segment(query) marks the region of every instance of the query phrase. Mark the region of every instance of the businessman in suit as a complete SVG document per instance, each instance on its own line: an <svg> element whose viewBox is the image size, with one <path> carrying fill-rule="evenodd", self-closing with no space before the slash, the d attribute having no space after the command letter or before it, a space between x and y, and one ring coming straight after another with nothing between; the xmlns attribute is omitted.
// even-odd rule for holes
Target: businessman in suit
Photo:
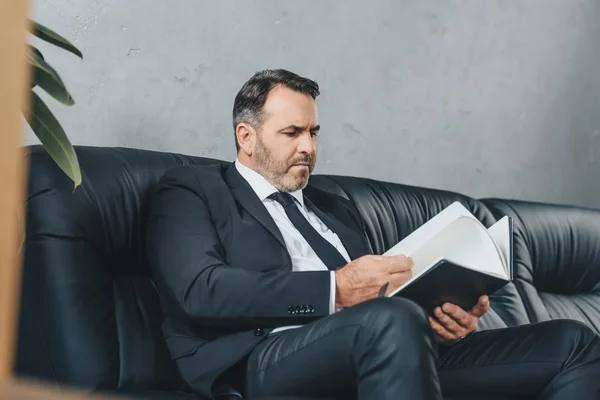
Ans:
<svg viewBox="0 0 600 400"><path fill-rule="evenodd" d="M543 399L600 399L600 341L591 329L575 321L555 321L476 333L477 322L490 306L485 295L471 311L447 303L429 316L415 304L403 299L381 297L382 289L388 293L411 278L412 261L407 256L387 257L371 254L362 219L349 201L307 185L316 160L319 128L316 98L319 93L318 83L285 70L259 71L243 85L235 99L233 113L237 158L234 163L174 168L163 176L153 197L148 225L147 249L157 288L166 314L163 329L169 349L184 379L196 393L216 396L220 393L238 393L244 396L291 396L372 399L419 399L436 400L449 395L492 396L538 396Z"/></svg>

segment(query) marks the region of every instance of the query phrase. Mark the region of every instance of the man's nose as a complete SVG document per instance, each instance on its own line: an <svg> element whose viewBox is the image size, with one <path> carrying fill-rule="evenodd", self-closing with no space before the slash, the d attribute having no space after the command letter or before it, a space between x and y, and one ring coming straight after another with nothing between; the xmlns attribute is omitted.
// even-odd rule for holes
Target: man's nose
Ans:
<svg viewBox="0 0 600 400"><path fill-rule="evenodd" d="M302 153L307 153L309 154L314 153L315 149L315 140L313 136L310 132L306 131L308 132L304 132L299 136L298 151Z"/></svg>

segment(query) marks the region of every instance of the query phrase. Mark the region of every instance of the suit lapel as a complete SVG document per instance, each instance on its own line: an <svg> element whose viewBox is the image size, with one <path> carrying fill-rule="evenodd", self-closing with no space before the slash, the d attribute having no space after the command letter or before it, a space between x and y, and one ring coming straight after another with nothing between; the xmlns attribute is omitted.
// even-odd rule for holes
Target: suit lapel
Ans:
<svg viewBox="0 0 600 400"><path fill-rule="evenodd" d="M280 231L265 207L249 184L238 172L234 164L231 164L225 172L225 179L233 194L237 201L262 225L279 241L281 245L285 247L284 241Z"/></svg>
<svg viewBox="0 0 600 400"><path fill-rule="evenodd" d="M318 218L339 237L347 252L351 259L353 260L368 253L363 249L365 247L360 234L354 230L351 229L337 219L332 217L318 208L311 200L304 196L304 200L308 208L317 215Z"/></svg>
<svg viewBox="0 0 600 400"><path fill-rule="evenodd" d="M227 184L231 190L233 195L240 205L245 209L262 225L273 235L284 248L286 247L283 237L280 231L264 205L245 179L240 175L233 163L226 170L224 176ZM304 194L304 200L308 208L317 215L319 219L340 238L349 255L352 260L357 258L367 253L362 237L358 232L349 228L344 224L320 209Z"/></svg>

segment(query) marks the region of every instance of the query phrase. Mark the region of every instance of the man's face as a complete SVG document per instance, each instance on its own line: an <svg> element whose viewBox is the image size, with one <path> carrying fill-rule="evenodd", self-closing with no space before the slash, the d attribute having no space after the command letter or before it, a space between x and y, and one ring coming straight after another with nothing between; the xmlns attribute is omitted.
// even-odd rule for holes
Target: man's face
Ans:
<svg viewBox="0 0 600 400"><path fill-rule="evenodd" d="M319 129L316 103L310 95L299 93L284 87L276 87L269 94L263 109L263 121L262 125L256 134L251 158L254 169L263 176L279 190L289 192L302 189L307 185L310 174L313 170L316 162L317 134Z"/></svg>

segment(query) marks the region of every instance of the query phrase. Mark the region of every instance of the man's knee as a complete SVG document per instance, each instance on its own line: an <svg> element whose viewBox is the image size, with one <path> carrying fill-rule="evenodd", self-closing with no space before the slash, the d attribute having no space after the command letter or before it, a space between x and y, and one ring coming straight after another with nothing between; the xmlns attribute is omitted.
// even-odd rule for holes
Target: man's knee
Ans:
<svg viewBox="0 0 600 400"><path fill-rule="evenodd" d="M600 351L600 343L598 333L592 329L589 325L579 321L566 319L567 320L556 320L548 321L543 324L545 333L552 338L554 345L562 347L564 349L570 348L575 349L579 347L592 345L595 347L595 351ZM590 348L589 350L594 350Z"/></svg>
<svg viewBox="0 0 600 400"><path fill-rule="evenodd" d="M347 310L351 318L356 320L361 326L379 333L390 330L395 331L400 331L404 337L412 333L417 334L429 333L431 330L427 316L423 309L415 303L406 299L400 298L378 298L362 303Z"/></svg>
<svg viewBox="0 0 600 400"><path fill-rule="evenodd" d="M435 342L433 332L426 314L422 308L409 300L398 298L380 298L371 300L349 308L341 312L339 321L343 326L356 328L347 330L352 348L352 353L356 356L356 360L368 360L372 363L381 363L394 368L401 367L406 371L410 370L419 371L431 365L435 352Z"/></svg>
<svg viewBox="0 0 600 400"><path fill-rule="evenodd" d="M553 332L556 336L563 337L578 337L580 336L593 338L596 334L594 330L588 325L582 322L576 320L566 319L556 319L558 320L547 321L547 330Z"/></svg>

